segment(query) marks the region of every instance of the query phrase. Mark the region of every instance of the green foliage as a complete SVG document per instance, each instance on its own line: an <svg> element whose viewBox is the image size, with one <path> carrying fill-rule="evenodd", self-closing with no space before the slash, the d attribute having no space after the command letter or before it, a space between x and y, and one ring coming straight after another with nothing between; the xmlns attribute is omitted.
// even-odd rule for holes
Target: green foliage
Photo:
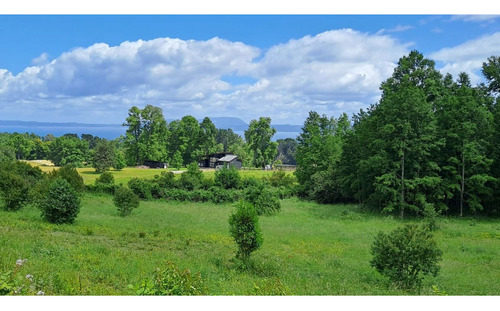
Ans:
<svg viewBox="0 0 500 311"><path fill-rule="evenodd" d="M377 235L371 249L371 253L373 257L369 264L383 275L388 277L394 284L405 289L420 288L424 276L429 274L436 276L439 270L438 262L441 258L442 252L438 247L431 233L425 226L421 227L414 224L410 224L400 227L388 234L381 232Z"/></svg>
<svg viewBox="0 0 500 311"><path fill-rule="evenodd" d="M142 199L149 200L153 199L153 185L158 185L156 184L155 184L150 180L135 177L131 179L130 179L128 183L128 187L140 198Z"/></svg>
<svg viewBox="0 0 500 311"><path fill-rule="evenodd" d="M123 152L118 150L115 150L114 159L112 167L116 170L121 170L126 167L126 160L125 156Z"/></svg>
<svg viewBox="0 0 500 311"><path fill-rule="evenodd" d="M105 140L100 140L96 145L93 151L93 156L92 167L99 173L107 171L114 165L114 158L115 154L113 142Z"/></svg>
<svg viewBox="0 0 500 311"><path fill-rule="evenodd" d="M61 166L72 165L77 167L81 167L88 159L89 149L88 142L73 136L61 136L52 141L50 145L50 150L48 155L48 159L52 161L56 166Z"/></svg>
<svg viewBox="0 0 500 311"><path fill-rule="evenodd" d="M210 188L209 187L208 191L210 194L210 201L216 204L221 204L228 203L236 201L239 197L239 192L231 189L231 190L218 187L215 186Z"/></svg>
<svg viewBox="0 0 500 311"><path fill-rule="evenodd" d="M60 224L65 223L73 223L77 216L80 210L80 200L76 192L66 180L60 177L52 181L45 196L40 202L39 207L42 212L42 218L52 223Z"/></svg>
<svg viewBox="0 0 500 311"><path fill-rule="evenodd" d="M308 197L313 188L311 177L318 172L326 171L331 167L335 167L340 160L345 135L350 130L350 126L347 115L343 114L338 120L332 117L328 118L326 115L320 116L317 112L311 111L302 128L302 132L297 139L298 143L295 157L298 165L295 174L300 185L299 195L303 197Z"/></svg>
<svg viewBox="0 0 500 311"><path fill-rule="evenodd" d="M155 175L154 178L155 182L159 185L160 188L165 189L174 188L176 185L175 177L174 173L169 171L169 172L162 171L159 175Z"/></svg>
<svg viewBox="0 0 500 311"><path fill-rule="evenodd" d="M142 110L134 106L129 109L129 113L123 126L127 126L125 141L126 154L127 162L131 165L138 165L147 160L156 161L164 161L167 157L166 143L168 135L167 123L164 118L161 108L150 105L146 105Z"/></svg>
<svg viewBox="0 0 500 311"><path fill-rule="evenodd" d="M168 262L165 269L156 268L151 280L145 280L133 287L134 291L136 295L158 295L162 296L201 295L206 295L206 288L200 273L198 272L193 274L190 270L180 270L173 262Z"/></svg>
<svg viewBox="0 0 500 311"><path fill-rule="evenodd" d="M260 229L257 212L252 204L244 201L239 201L236 207L236 211L231 214L229 219L230 231L231 235L234 239L238 246L236 257L246 263L250 257L251 253L258 249L262 245L263 241Z"/></svg>
<svg viewBox="0 0 500 311"><path fill-rule="evenodd" d="M292 295L289 289L281 280L276 278L277 279L267 279L261 282L254 284L254 294L261 296L279 296Z"/></svg>
<svg viewBox="0 0 500 311"><path fill-rule="evenodd" d="M217 129L215 140L217 145L220 146L218 151L223 152L233 152L239 155L241 159L243 157L239 151L244 148L245 143L242 137L238 134L234 133L232 129Z"/></svg>
<svg viewBox="0 0 500 311"><path fill-rule="evenodd" d="M27 202L28 198L28 192L29 188L27 182L21 177L15 174L10 172L0 171L0 194L4 204L1 207L5 210L12 211L16 211L23 207L23 205Z"/></svg>
<svg viewBox="0 0 500 311"><path fill-rule="evenodd" d="M130 189L125 187L119 187L115 190L113 201L118 210L118 211L121 216L127 216L131 214L132 210L139 207L140 201L139 197Z"/></svg>
<svg viewBox="0 0 500 311"><path fill-rule="evenodd" d="M239 188L241 180L241 177L238 171L234 166L228 167L225 166L220 169L216 170L214 177L214 179L215 185L221 187L225 189L235 189Z"/></svg>
<svg viewBox="0 0 500 311"><path fill-rule="evenodd" d="M244 193L244 199L252 204L255 208L258 215L271 215L279 212L281 208L281 203L277 194L272 190L265 186L265 184L260 184L259 186L247 188Z"/></svg>
<svg viewBox="0 0 500 311"><path fill-rule="evenodd" d="M0 145L0 162L2 162L8 160L15 160L15 152L13 148L9 146L5 145Z"/></svg>
<svg viewBox="0 0 500 311"><path fill-rule="evenodd" d="M71 186L75 190L78 192L81 192L85 190L85 185L83 179L74 166L70 165L66 165L56 170L52 170L48 175L49 179L52 180L59 178L65 179Z"/></svg>
<svg viewBox="0 0 500 311"><path fill-rule="evenodd" d="M183 163L182 155L180 151L178 149L174 154L171 161L170 162L170 166L179 170L182 167Z"/></svg>
<svg viewBox="0 0 500 311"><path fill-rule="evenodd" d="M100 192L113 194L115 190L115 188L114 177L112 173L108 172L103 172L95 181L94 183L93 190L97 192Z"/></svg>
<svg viewBox="0 0 500 311"><path fill-rule="evenodd" d="M282 170L276 170L278 171L273 171L272 175L268 177L264 177L263 179L268 182L271 186L276 187L291 187L295 184L296 180L296 179L293 175L289 174Z"/></svg>
<svg viewBox="0 0 500 311"><path fill-rule="evenodd" d="M114 183L114 177L112 173L108 172L103 172L96 180L95 182L109 185L113 185Z"/></svg>
<svg viewBox="0 0 500 311"><path fill-rule="evenodd" d="M182 173L179 179L179 187L180 187L187 190L194 190L200 188L203 183L203 179L204 179L203 173L199 168L197 162L193 162L187 166L188 170L187 171Z"/></svg>
<svg viewBox="0 0 500 311"><path fill-rule="evenodd" d="M171 188L173 189L169 189L163 190L161 192L161 197L167 200L176 201L207 201L209 200L204 200L205 196L199 193L204 193L204 191L202 190L188 191L190 190Z"/></svg>
<svg viewBox="0 0 500 311"><path fill-rule="evenodd" d="M276 156L278 143L271 141L272 136L276 133L276 129L271 127L271 119L267 117L260 117L259 120L252 120L249 125L249 128L244 132L248 150L252 158L251 162L254 167L263 167L272 163Z"/></svg>
<svg viewBox="0 0 500 311"><path fill-rule="evenodd" d="M14 269L10 269L5 271L0 271L0 296L11 295L44 295L44 292L40 290L40 286L34 276L29 273L25 275L21 272L24 268L28 259L17 259Z"/></svg>
<svg viewBox="0 0 500 311"><path fill-rule="evenodd" d="M276 162L280 160L282 164L295 165L297 164L295 157L295 154L297 149L298 143L296 139L291 138L288 138L284 139L278 139L276 142L278 143L277 152Z"/></svg>
<svg viewBox="0 0 500 311"><path fill-rule="evenodd" d="M338 174L336 168L330 167L326 170L317 172L311 176L311 189L309 194L310 198L316 201L316 202L325 204L343 202L341 201L345 200L341 192L341 186L339 182Z"/></svg>

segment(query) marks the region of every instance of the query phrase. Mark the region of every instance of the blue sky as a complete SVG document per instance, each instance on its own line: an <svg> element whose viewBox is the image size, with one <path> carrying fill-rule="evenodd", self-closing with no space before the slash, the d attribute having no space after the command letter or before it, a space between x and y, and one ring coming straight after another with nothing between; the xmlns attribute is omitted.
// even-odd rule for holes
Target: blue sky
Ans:
<svg viewBox="0 0 500 311"><path fill-rule="evenodd" d="M399 58L415 49L436 62L436 69L455 75L462 71L467 72L475 84L482 81L480 66L490 55L500 55L500 17L484 15L392 15L383 15L90 15L0 15L0 119L63 122L122 123L131 105L142 106L150 104L162 107L166 118L180 118L188 113L198 118L204 117L235 116L247 122L260 116L270 116L274 123L302 124L310 110L336 117L343 112L351 114L378 101L380 83L390 76Z"/></svg>

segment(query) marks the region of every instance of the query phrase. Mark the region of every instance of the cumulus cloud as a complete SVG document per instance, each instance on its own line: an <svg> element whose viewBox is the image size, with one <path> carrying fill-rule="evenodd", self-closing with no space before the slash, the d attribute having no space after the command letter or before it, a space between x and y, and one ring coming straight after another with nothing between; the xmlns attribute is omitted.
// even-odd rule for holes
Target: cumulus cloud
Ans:
<svg viewBox="0 0 500 311"><path fill-rule="evenodd" d="M469 74L472 83L478 83L482 81L480 70L482 66L482 63L487 61L487 58L493 55L498 55L498 51L500 51L500 32L497 32L490 35L483 36L479 38L465 42L454 47L445 48L430 54L429 58L442 63L443 65L441 69L441 73L449 73L457 77L460 72L465 72Z"/></svg>
<svg viewBox="0 0 500 311"><path fill-rule="evenodd" d="M408 46L387 35L371 35L348 29L327 31L314 36L308 36L269 48L265 53L258 48L239 42L233 42L218 38L203 41L162 38L145 41L124 42L117 46L100 43L66 52L49 62L48 55L42 55L33 61L34 65L15 76L5 70L0 70L0 113L13 119L56 121L77 121L99 123L121 123L131 105L143 106L149 103L162 107L167 118L178 118L189 113L197 117L210 116L238 116L246 121L261 116L270 116L274 123L290 123L301 124L310 110L337 116L342 112L352 113L373 103L378 96L380 83L390 76L397 60L406 53ZM231 83L231 77L243 77L248 83Z"/></svg>

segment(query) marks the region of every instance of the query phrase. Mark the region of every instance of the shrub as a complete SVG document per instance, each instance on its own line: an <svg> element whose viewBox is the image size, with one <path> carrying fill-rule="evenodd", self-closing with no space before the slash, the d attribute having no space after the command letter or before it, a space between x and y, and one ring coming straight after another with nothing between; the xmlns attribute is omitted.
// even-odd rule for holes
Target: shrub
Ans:
<svg viewBox="0 0 500 311"><path fill-rule="evenodd" d="M254 205L258 215L270 215L279 212L281 208L281 203L278 196L271 190L265 187L261 183L261 185L255 187L251 187L246 190L244 194L244 199Z"/></svg>
<svg viewBox="0 0 500 311"><path fill-rule="evenodd" d="M157 268L151 280L145 280L134 287L134 290L137 295L166 295L170 296L189 295L203 295L207 292L202 278L199 272L193 274L188 269L181 271L173 262L168 262L166 267L164 270Z"/></svg>
<svg viewBox="0 0 500 311"><path fill-rule="evenodd" d="M128 186L139 198L147 200L151 200L153 198L152 191L153 186L151 181L135 177L131 179L130 179L128 183Z"/></svg>
<svg viewBox="0 0 500 311"><path fill-rule="evenodd" d="M179 181L179 186L184 189L187 190L194 190L199 188L202 186L204 178L203 173L199 168L197 163L193 162L187 166L188 170L185 172L181 174Z"/></svg>
<svg viewBox="0 0 500 311"><path fill-rule="evenodd" d="M85 185L83 179L76 169L76 168L70 165L66 165L57 170L53 170L49 174L49 179L52 180L59 178L65 179L71 186L75 191L80 192L85 190Z"/></svg>
<svg viewBox="0 0 500 311"><path fill-rule="evenodd" d="M442 254L441 250L439 250L431 232L425 227L421 227L413 224L409 224L402 227L400 227L388 234L381 232L376 236L374 243L371 248L371 253L373 257L370 263L378 272L387 277L398 286L405 289L420 288L423 276L429 274L436 276L439 270L438 262Z"/></svg>
<svg viewBox="0 0 500 311"><path fill-rule="evenodd" d="M0 172L0 193L2 196L4 203L2 207L4 210L11 211L16 211L22 208L23 205L27 202L28 196L28 185L26 181L21 177L13 173L7 172Z"/></svg>
<svg viewBox="0 0 500 311"><path fill-rule="evenodd" d="M114 176L109 172L104 172L96 179L92 188L93 191L98 192L113 194L115 191Z"/></svg>
<svg viewBox="0 0 500 311"><path fill-rule="evenodd" d="M191 199L191 192L183 189L179 189L173 188L174 189L170 189L162 190L162 197L168 200L181 201L190 201Z"/></svg>
<svg viewBox="0 0 500 311"><path fill-rule="evenodd" d="M210 201L216 204L221 204L233 202L237 200L238 198L238 192L235 190L229 190L214 186L215 187L211 187L208 191L212 192L211 193Z"/></svg>
<svg viewBox="0 0 500 311"><path fill-rule="evenodd" d="M158 184L160 188L166 189L173 188L176 186L175 180L175 176L173 172L166 172L164 171L159 174L161 175L155 175L154 177L154 181Z"/></svg>
<svg viewBox="0 0 500 311"><path fill-rule="evenodd" d="M215 185L225 189L229 189L238 188L241 182L241 177L237 169L233 166L229 168L225 166L223 168L219 169L215 172L214 179Z"/></svg>
<svg viewBox="0 0 500 311"><path fill-rule="evenodd" d="M74 189L71 186L64 178L58 178L51 182L45 197L40 201L39 207L42 211L42 217L49 222L58 224L65 223L73 223L79 213L80 207L80 200Z"/></svg>
<svg viewBox="0 0 500 311"><path fill-rule="evenodd" d="M253 205L244 201L239 201L236 207L236 211L230 215L229 222L231 235L234 239L238 246L236 257L244 262L247 262L252 252L256 250L262 245L263 241L258 220L258 215Z"/></svg>
<svg viewBox="0 0 500 311"><path fill-rule="evenodd" d="M100 175L95 181L95 183L110 184L114 184L114 177L112 173L106 171L101 174Z"/></svg>
<svg viewBox="0 0 500 311"><path fill-rule="evenodd" d="M118 210L119 214L122 216L126 216L131 214L132 210L139 207L140 201L139 197L131 190L125 187L118 187L115 192L114 196L113 201Z"/></svg>
<svg viewBox="0 0 500 311"><path fill-rule="evenodd" d="M251 176L252 177L246 177L241 179L240 187L243 189L246 189L252 187L258 186L264 183L255 177Z"/></svg>
<svg viewBox="0 0 500 311"><path fill-rule="evenodd" d="M290 174L286 174L286 172L282 170L277 170L279 171L273 171L272 175L264 179L267 181L274 187L292 187L296 180L294 176Z"/></svg>

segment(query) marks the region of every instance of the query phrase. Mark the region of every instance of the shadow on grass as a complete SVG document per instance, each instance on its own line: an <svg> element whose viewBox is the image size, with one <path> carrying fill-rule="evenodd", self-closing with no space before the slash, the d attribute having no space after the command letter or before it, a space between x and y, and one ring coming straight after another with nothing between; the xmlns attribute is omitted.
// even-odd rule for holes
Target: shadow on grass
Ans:
<svg viewBox="0 0 500 311"><path fill-rule="evenodd" d="M79 172L80 174L87 175L99 175L102 173L97 172L94 170L92 171L83 171Z"/></svg>

